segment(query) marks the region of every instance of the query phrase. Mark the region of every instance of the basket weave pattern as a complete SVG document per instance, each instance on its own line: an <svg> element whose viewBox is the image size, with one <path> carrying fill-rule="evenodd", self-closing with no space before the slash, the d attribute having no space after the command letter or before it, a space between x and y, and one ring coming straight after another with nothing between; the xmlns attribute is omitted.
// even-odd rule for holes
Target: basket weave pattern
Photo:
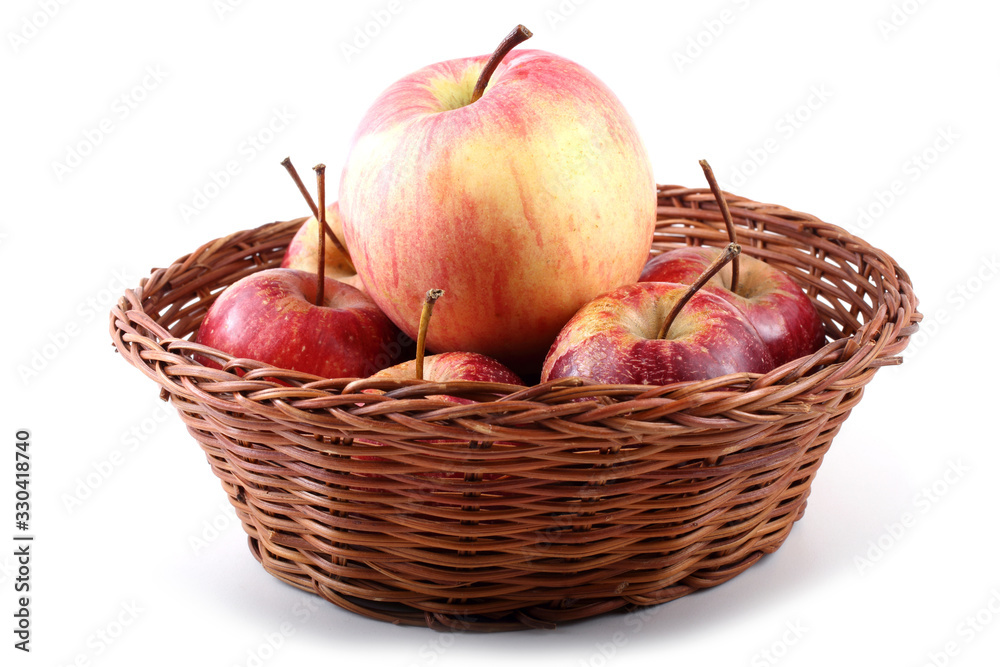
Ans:
<svg viewBox="0 0 1000 667"><path fill-rule="evenodd" d="M819 308L830 342L812 357L787 364L766 375L739 374L667 386L598 385L573 378L525 388L478 383L322 379L215 352L189 340L217 294L242 276L279 265L286 246L303 219L274 223L215 240L151 275L125 294L111 313L111 337L122 356L159 385L204 451L248 534L251 552L271 575L355 612L386 621L445 629L498 630L543 627L617 610L662 603L732 578L780 546L804 511L812 479L837 432L879 367L896 363L921 318L908 276L889 256L839 228L785 208L727 195L744 252L783 269L802 285ZM684 244L724 246L727 240L721 214L709 190L660 185L655 253ZM195 353L210 353L226 365L220 371L196 362ZM440 395L472 398L473 404L456 404Z"/></svg>

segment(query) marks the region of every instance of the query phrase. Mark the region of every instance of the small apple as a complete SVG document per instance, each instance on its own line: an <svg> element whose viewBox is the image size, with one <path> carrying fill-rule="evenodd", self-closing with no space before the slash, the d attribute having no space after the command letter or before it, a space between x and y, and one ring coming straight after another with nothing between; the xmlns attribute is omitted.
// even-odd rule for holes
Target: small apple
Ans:
<svg viewBox="0 0 1000 667"><path fill-rule="evenodd" d="M435 303L445 292L440 289L432 289L426 293L421 312L416 342L416 358L382 370L370 376L377 379L416 379L434 382L466 381L491 382L515 385L524 385L523 381L511 370L493 358L478 353L457 351L425 356L425 349L430 319ZM446 396L442 398L468 403L472 401Z"/></svg>
<svg viewBox="0 0 1000 667"><path fill-rule="evenodd" d="M399 344L400 332L365 293L332 278L325 278L322 303L315 303L319 291L317 274L293 269L274 268L257 272L235 282L221 293L205 316L196 335L197 342L238 357L253 359L279 367L329 378L363 377L398 362L405 348Z"/></svg>
<svg viewBox="0 0 1000 667"><path fill-rule="evenodd" d="M514 385L524 385L523 381L511 370L496 360L477 353L455 351L426 356L424 362L423 379L432 382L469 381L499 383ZM413 379L416 375L416 360L409 360L377 372L370 377L384 379Z"/></svg>
<svg viewBox="0 0 1000 667"><path fill-rule="evenodd" d="M288 245L280 267L317 272L319 251L318 233L319 221L316 216L312 216L302 224ZM324 247L325 253L325 275L364 291L364 288L349 258L334 243L326 243ZM343 246L344 245L342 224L337 201L326 206L326 221Z"/></svg>
<svg viewBox="0 0 1000 667"><path fill-rule="evenodd" d="M743 255L741 259L736 290L730 290L732 275L731 266L726 266L703 288L727 300L743 312L754 327L772 355L776 366L813 353L824 344L825 336L821 320L815 307L800 287L785 273L758 259ZM708 247L685 247L667 251L650 259L638 280L690 284L719 256L720 249Z"/></svg>
<svg viewBox="0 0 1000 667"><path fill-rule="evenodd" d="M724 250L707 247L685 247L671 250L647 260L639 280L691 284L700 280L714 263L722 262L719 272L713 272L704 289L718 294L741 310L757 331L774 359L776 367L801 357L811 355L822 347L825 341L825 334L820 316L814 305L799 286L785 273L756 258L734 255L729 263L719 259ZM726 199L707 160L699 161L724 220L731 247L737 245L735 227Z"/></svg>
<svg viewBox="0 0 1000 667"><path fill-rule="evenodd" d="M618 288L588 303L567 323L554 342L543 364L541 379L545 381L565 377L578 376L609 384L668 384L680 381L701 380L739 372L765 373L773 368L773 359L754 328L739 309L715 294L698 290L702 286L659 282L641 282ZM740 250L731 246L726 261ZM717 272L725 255L711 267Z"/></svg>
<svg viewBox="0 0 1000 667"><path fill-rule="evenodd" d="M656 210L656 188L650 161L635 125L617 97L590 71L563 57L536 50L509 50L531 33L519 26L492 55L456 59L427 66L395 82L375 100L357 128L341 177L339 199L345 237L355 266L372 298L403 331L414 337L420 297L428 284L437 284L451 295L437 315L440 325L431 332L427 346L436 352L469 351L491 356L520 374L537 369L555 335L579 307L601 293L637 279L651 247Z"/></svg>

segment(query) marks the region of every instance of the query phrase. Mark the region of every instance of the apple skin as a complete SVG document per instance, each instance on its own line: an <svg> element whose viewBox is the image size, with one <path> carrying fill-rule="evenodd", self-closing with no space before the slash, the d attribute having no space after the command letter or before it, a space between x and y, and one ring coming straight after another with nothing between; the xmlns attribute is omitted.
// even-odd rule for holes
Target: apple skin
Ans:
<svg viewBox="0 0 1000 667"><path fill-rule="evenodd" d="M319 248L318 229L319 222L316 217L312 216L302 224L289 244L282 261L281 267L317 273ZM363 284L349 261L328 238L324 244L325 256L324 276L333 278L364 291ZM342 245L346 248L338 202L333 202L326 207L326 220Z"/></svg>
<svg viewBox="0 0 1000 667"><path fill-rule="evenodd" d="M397 328L364 293L332 278L325 279L323 306L314 305L317 286L317 274L291 269L274 268L257 272L241 279L227 288L213 303L198 329L195 341L241 358L250 358L279 367L329 378L367 377L372 373L399 361L404 350L398 341L402 337Z"/></svg>
<svg viewBox="0 0 1000 667"><path fill-rule="evenodd" d="M496 360L481 354L469 352L446 352L424 357L423 379L433 382L446 382L457 380L500 383L515 385L524 385L523 381L512 371ZM410 360L372 374L372 378L399 379L413 379L415 375L416 360ZM457 397L448 397L458 401Z"/></svg>
<svg viewBox="0 0 1000 667"><path fill-rule="evenodd" d="M673 303L687 291L688 286L676 283L641 282L616 289L588 303L568 322L553 343L542 367L541 381L575 376L586 377L605 384L645 384L664 385L681 381L702 380L738 372L765 373L773 368L773 359L751 324L737 308L719 296L701 290L694 294L675 319L666 338L656 339L657 333Z"/></svg>
<svg viewBox="0 0 1000 667"><path fill-rule="evenodd" d="M703 288L728 300L745 314L768 348L777 366L813 353L825 344L825 335L821 319L815 307L800 287L782 271L754 257L741 255L739 261L739 281L736 292L731 291L732 265L728 264L715 274ZM708 267L721 251L711 247L684 247L670 250L652 258L646 263L639 280L691 284Z"/></svg>
<svg viewBox="0 0 1000 667"><path fill-rule="evenodd" d="M559 328L584 304L609 289L635 281L648 257L655 222L656 188L650 160L631 119L616 96L588 70L566 59L538 50L514 50L501 62L480 100L470 104L471 92L488 56L465 58L430 65L397 81L377 98L358 127L341 176L339 201L346 241L366 289L383 311L413 338L426 285L443 288L450 298L438 305L427 345L432 352L469 351L490 355L521 374L538 367Z"/></svg>

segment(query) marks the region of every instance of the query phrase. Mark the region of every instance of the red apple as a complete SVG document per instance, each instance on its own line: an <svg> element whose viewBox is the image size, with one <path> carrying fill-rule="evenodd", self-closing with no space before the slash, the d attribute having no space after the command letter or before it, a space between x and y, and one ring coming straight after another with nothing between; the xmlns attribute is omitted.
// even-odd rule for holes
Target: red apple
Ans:
<svg viewBox="0 0 1000 667"><path fill-rule="evenodd" d="M432 289L427 291L421 305L421 311L417 328L415 359L404 362L377 372L371 377L383 379L415 379L436 382L463 381L491 382L518 385L524 385L523 381L508 368L496 360L481 354L472 352L446 352L425 357L425 350L430 321L436 303L445 293L440 289ZM471 401L445 395L443 398L467 403Z"/></svg>
<svg viewBox="0 0 1000 667"><path fill-rule="evenodd" d="M825 336L821 320L815 307L800 287L782 271L756 258L740 255L736 292L731 291L732 265L727 265L711 278L703 289L723 297L742 311L757 331L778 366L816 351L824 344ZM720 249L707 247L686 247L671 250L651 258L644 268L638 280L690 284L719 256Z"/></svg>
<svg viewBox="0 0 1000 667"><path fill-rule="evenodd" d="M430 283L445 289L451 297L436 316L439 325L429 335L427 346L436 352L471 351L491 356L520 373L539 365L551 341L576 310L601 293L637 279L651 246L656 206L656 190L650 161L634 124L618 98L592 73L568 59L537 50L509 51L506 41L491 60L501 63L491 74L486 55L432 64L397 81L377 98L358 126L341 178L339 200L346 241L364 286L382 310L408 334L414 336L420 296ZM473 100L479 80L489 81L480 99Z"/></svg>
<svg viewBox="0 0 1000 667"><path fill-rule="evenodd" d="M432 382L469 381L501 383L515 385L524 385L523 381L511 370L496 360L481 354L469 352L446 352L424 357L423 379ZM370 377L389 379L413 379L416 375L416 360L409 360L375 373ZM456 397L448 397L457 400Z"/></svg>
<svg viewBox="0 0 1000 667"><path fill-rule="evenodd" d="M281 267L306 271L316 273L318 269L318 229L319 221L313 215L298 229L287 249L282 261ZM324 245L325 257L325 275L364 291L363 286L349 259L332 243L328 242ZM338 203L334 202L326 207L326 220L343 247L344 244L342 224Z"/></svg>
<svg viewBox="0 0 1000 667"><path fill-rule="evenodd" d="M543 364L541 379L545 381L564 377L579 376L610 384L647 384L664 385L679 381L700 380L738 372L765 373L773 368L773 360L754 328L737 308L717 295L702 291L696 292L677 315L664 338L657 337L666 315L678 299L685 295L690 286L675 283L643 282L621 287L588 303L567 323L554 342Z"/></svg>
<svg viewBox="0 0 1000 667"><path fill-rule="evenodd" d="M240 358L250 358L279 367L330 378L364 377L399 361L404 348L400 343L401 335L397 328L364 293L332 278L325 279L322 305L314 305L318 289L317 274L297 270L276 268L261 271L242 278L220 294L205 316L197 333L196 341Z"/></svg>

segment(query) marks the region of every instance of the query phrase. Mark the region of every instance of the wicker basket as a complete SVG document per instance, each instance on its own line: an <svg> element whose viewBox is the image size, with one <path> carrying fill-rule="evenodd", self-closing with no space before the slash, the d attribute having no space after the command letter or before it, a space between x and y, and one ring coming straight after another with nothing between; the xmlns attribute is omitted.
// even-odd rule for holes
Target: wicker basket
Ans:
<svg viewBox="0 0 1000 667"><path fill-rule="evenodd" d="M251 552L271 575L357 613L395 623L481 631L537 627L665 602L727 581L779 547L804 511L812 479L836 434L880 366L895 364L921 318L908 276L889 256L837 227L788 209L727 195L744 251L784 270L803 286L820 310L830 342L820 352L764 375L741 374L667 386L596 385L575 378L526 388L487 384L322 379L211 351L229 364L222 370L207 368L193 357L209 350L188 340L221 289L250 273L277 265L302 219L269 224L210 242L128 290L111 313L111 334L118 352L160 386L204 451L248 534ZM655 253L682 244L723 246L727 241L720 212L709 190L660 185ZM444 393L477 400L467 406L434 398Z"/></svg>

